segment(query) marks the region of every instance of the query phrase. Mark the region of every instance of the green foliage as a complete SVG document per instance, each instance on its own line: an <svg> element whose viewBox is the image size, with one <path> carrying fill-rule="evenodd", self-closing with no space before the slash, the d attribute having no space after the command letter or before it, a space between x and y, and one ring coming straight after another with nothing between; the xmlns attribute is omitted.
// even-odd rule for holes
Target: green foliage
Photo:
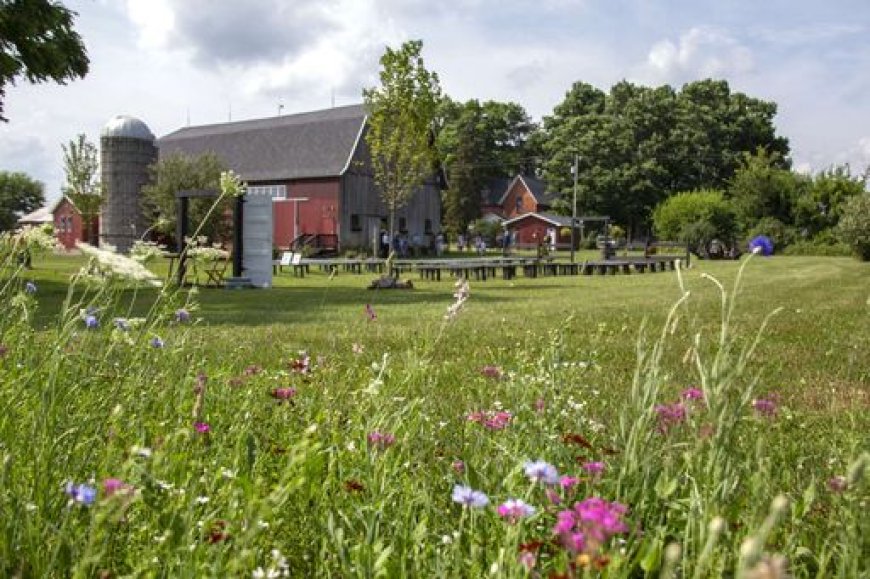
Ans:
<svg viewBox="0 0 870 579"><path fill-rule="evenodd" d="M62 145L66 183L62 188L63 194L69 197L81 214L86 224L95 222L94 218L99 215L101 206L104 200L104 193L102 185L99 179L99 155L97 147L86 139L86 135L80 133L75 141L71 141L66 145ZM93 243L92 238L96 239L96 232L88 230L83 241Z"/></svg>
<svg viewBox="0 0 870 579"><path fill-rule="evenodd" d="M735 171L743 154L761 147L776 153L782 163L789 151L786 140L776 136L773 121L777 105L730 91L727 82L707 80L686 84L679 93L669 86L650 88L623 82L614 85L607 94L585 83L576 83L550 116L544 118L545 177L550 187L568 197L573 185L570 169L575 153L581 157L578 181L578 203L583 213L608 215L618 222L627 224L630 234L635 234L646 225L654 206L678 191L724 188Z"/></svg>
<svg viewBox="0 0 870 579"><path fill-rule="evenodd" d="M388 47L381 59L380 86L364 90L363 94L368 114L368 127L365 138L370 150L375 181L381 190L381 196L389 211L390 219L390 231L395 231L395 211L404 205L415 191L431 178L436 166L436 153L431 141L440 98L440 87L437 74L426 69L421 55L422 41L407 41L397 50Z"/></svg>
<svg viewBox="0 0 870 579"><path fill-rule="evenodd" d="M226 165L213 153L206 153L197 157L177 154L161 158L158 162L150 167L151 183L143 187L142 192L143 213L148 221L148 225L168 240L173 240L176 233L177 215L177 204L176 193L181 190L202 189L220 191L222 173L226 171ZM201 233L214 243L228 236L231 226L225 218L225 213L231 209L231 198L225 195L221 206L217 210L217 217L203 223L215 200L192 198L188 206L190 231L201 228Z"/></svg>
<svg viewBox="0 0 870 579"><path fill-rule="evenodd" d="M41 207L45 202L44 187L42 183L31 178L23 172L16 172L0 171L0 232L15 229L18 218Z"/></svg>
<svg viewBox="0 0 870 579"><path fill-rule="evenodd" d="M851 248L855 256L864 261L870 261L870 193L865 193L853 196L842 205L842 214L838 227L838 233L843 242Z"/></svg>
<svg viewBox="0 0 870 579"><path fill-rule="evenodd" d="M774 217L763 217L755 222L750 228L745 231L743 237L746 242L759 235L764 235L772 240L776 251L780 252L790 245L799 240L799 232L792 226L786 224Z"/></svg>
<svg viewBox="0 0 870 579"><path fill-rule="evenodd" d="M843 243L825 239L826 236L822 235L820 239L815 238L811 240L800 240L793 243L786 247L782 254L793 256L819 256L840 257L849 256L852 252L851 248L847 245Z"/></svg>
<svg viewBox="0 0 870 579"><path fill-rule="evenodd" d="M717 190L702 190L679 193L667 199L657 206L653 214L653 220L656 234L659 239L684 242L695 248L705 248L713 238L717 238L726 243L730 243L734 238L736 230L734 210L722 192Z"/></svg>
<svg viewBox="0 0 870 579"><path fill-rule="evenodd" d="M76 14L58 2L49 0L12 0L0 3L0 121L6 121L3 115L3 103L6 85L15 83L16 79L22 77L29 82L36 83L50 80L63 84L70 80L84 77L90 67L83 40L73 28L73 21Z"/></svg>
<svg viewBox="0 0 870 579"><path fill-rule="evenodd" d="M809 179L780 166L782 161L779 155L759 148L754 154L745 153L740 167L735 173L729 184L728 191L736 212L739 226L746 233L746 237L751 237L749 231L760 231L756 225L762 220L766 220L765 227L769 227L773 219L787 225L792 223L792 216L798 199L807 193L809 186ZM783 236L776 242L785 245L790 241L789 236Z"/></svg>
<svg viewBox="0 0 870 579"><path fill-rule="evenodd" d="M536 154L532 138L537 128L523 108L519 104L488 101L481 103L474 99L463 104L453 102L449 98L442 102L440 116L441 120L436 145L447 173L449 187L444 193L444 221L447 228L455 232L463 231L473 220L480 216L481 193L493 178L507 178L519 173L534 173Z"/></svg>
<svg viewBox="0 0 870 579"><path fill-rule="evenodd" d="M849 166L837 166L821 172L812 178L808 188L804 189L794 204L792 219L795 227L804 234L811 237L821 232L835 228L841 216L844 203L854 196L864 193L865 189L865 178L861 176L852 176Z"/></svg>

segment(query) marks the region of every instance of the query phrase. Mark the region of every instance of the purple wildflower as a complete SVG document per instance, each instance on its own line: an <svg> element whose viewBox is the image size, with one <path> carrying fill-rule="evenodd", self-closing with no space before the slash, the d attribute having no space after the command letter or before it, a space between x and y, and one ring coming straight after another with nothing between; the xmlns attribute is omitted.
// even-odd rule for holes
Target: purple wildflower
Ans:
<svg viewBox="0 0 870 579"><path fill-rule="evenodd" d="M594 462L587 462L582 465L582 469L588 473L597 475L604 471L606 466L604 462L592 461Z"/></svg>
<svg viewBox="0 0 870 579"><path fill-rule="evenodd" d="M704 399L704 394L702 390L696 387L690 387L681 392L681 398L691 401Z"/></svg>
<svg viewBox="0 0 870 579"><path fill-rule="evenodd" d="M567 491L571 489L579 483L579 479L575 477L568 476L564 476L560 479L559 483L563 490Z"/></svg>
<svg viewBox="0 0 870 579"><path fill-rule="evenodd" d="M751 253L767 256L773 255L774 250L774 243L770 238L764 235L759 235L750 240L748 246Z"/></svg>
<svg viewBox="0 0 870 579"><path fill-rule="evenodd" d="M297 391L294 387L282 387L280 388L276 388L271 391L271 396L276 399L280 401L285 401L290 399L296 395Z"/></svg>
<svg viewBox="0 0 870 579"><path fill-rule="evenodd" d="M524 470L527 477L533 482L542 482L546 484L558 484L560 480L557 470L554 466L544 461L529 461L524 464Z"/></svg>
<svg viewBox="0 0 870 579"><path fill-rule="evenodd" d="M159 337L154 336L150 341L150 345L152 348L159 349L164 347L164 341Z"/></svg>
<svg viewBox="0 0 870 579"><path fill-rule="evenodd" d="M175 320L179 323L187 323L190 319L190 314L188 310L184 308L181 308L175 311Z"/></svg>
<svg viewBox="0 0 870 579"><path fill-rule="evenodd" d="M116 318L112 321L117 329L125 332L130 330L131 327L128 320L125 318Z"/></svg>
<svg viewBox="0 0 870 579"><path fill-rule="evenodd" d="M512 413L505 411L476 411L467 415L466 419L471 422L479 423L489 430L502 430L509 424L512 419Z"/></svg>
<svg viewBox="0 0 870 579"><path fill-rule="evenodd" d="M368 434L367 439L369 446L370 446L379 450L384 450L395 444L395 436L390 433L383 433L379 431L374 431Z"/></svg>
<svg viewBox="0 0 870 579"><path fill-rule="evenodd" d="M209 424L204 422L195 422L194 427L197 432L201 434L207 434L210 432L211 428Z"/></svg>
<svg viewBox="0 0 870 579"><path fill-rule="evenodd" d="M92 314L86 315L84 320L86 328L91 329L95 329L99 327L99 322L97 318Z"/></svg>
<svg viewBox="0 0 870 579"><path fill-rule="evenodd" d="M562 501L561 497L557 491L550 487L545 488L545 495L550 503L554 505L559 505Z"/></svg>
<svg viewBox="0 0 870 579"><path fill-rule="evenodd" d="M468 486L459 485L455 485L452 494L452 500L457 503L470 508L480 508L484 507L489 503L489 499L483 492L475 490Z"/></svg>
<svg viewBox="0 0 870 579"><path fill-rule="evenodd" d="M498 515L512 523L515 523L521 519L532 516L535 512L535 508L520 499L510 499L498 506L497 511Z"/></svg>
<svg viewBox="0 0 870 579"><path fill-rule="evenodd" d="M77 485L71 482L68 482L65 487L65 491L72 501L84 505L90 505L94 503L96 499L97 492L95 487L84 484Z"/></svg>
<svg viewBox="0 0 870 579"><path fill-rule="evenodd" d="M841 493L846 491L848 487L848 483L846 477L842 476L835 476L830 478L827 482L827 486L830 491L834 493Z"/></svg>
<svg viewBox="0 0 870 579"><path fill-rule="evenodd" d="M25 285L24 291L28 294L35 294L37 291L37 287L34 282L28 281Z"/></svg>
<svg viewBox="0 0 870 579"><path fill-rule="evenodd" d="M657 405L654 410L658 416L658 428L659 432L666 433L672 426L676 426L685 421L686 417L686 408L682 403L678 402L667 405Z"/></svg>
<svg viewBox="0 0 870 579"><path fill-rule="evenodd" d="M760 415L767 417L772 417L776 415L777 409L776 403L772 400L768 399L757 399L752 402L753 409Z"/></svg>

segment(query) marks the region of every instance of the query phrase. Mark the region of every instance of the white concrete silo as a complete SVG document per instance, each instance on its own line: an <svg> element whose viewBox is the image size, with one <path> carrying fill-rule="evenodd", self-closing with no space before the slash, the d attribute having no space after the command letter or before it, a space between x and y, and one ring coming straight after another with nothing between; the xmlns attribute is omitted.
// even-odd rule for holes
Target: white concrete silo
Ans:
<svg viewBox="0 0 870 579"><path fill-rule="evenodd" d="M148 167L157 160L158 151L155 142L155 137L144 122L133 117L120 115L111 119L101 131L101 178L106 197L101 214L100 232L101 242L115 246L119 252L127 253L135 240L139 239L146 229L141 204L141 189L149 180Z"/></svg>

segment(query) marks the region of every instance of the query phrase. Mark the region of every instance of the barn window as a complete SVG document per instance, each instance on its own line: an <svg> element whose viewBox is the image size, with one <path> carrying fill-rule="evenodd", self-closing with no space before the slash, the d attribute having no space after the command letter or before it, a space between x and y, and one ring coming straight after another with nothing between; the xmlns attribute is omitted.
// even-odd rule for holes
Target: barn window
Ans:
<svg viewBox="0 0 870 579"><path fill-rule="evenodd" d="M271 185L247 186L246 193L253 196L268 196L275 200L283 200L287 199L287 186L283 184L279 185Z"/></svg>
<svg viewBox="0 0 870 579"><path fill-rule="evenodd" d="M432 234L432 220L427 218L424 222L424 233L427 234Z"/></svg>
<svg viewBox="0 0 870 579"><path fill-rule="evenodd" d="M351 214L350 219L350 227L351 231L357 232L362 230L360 216L359 214Z"/></svg>

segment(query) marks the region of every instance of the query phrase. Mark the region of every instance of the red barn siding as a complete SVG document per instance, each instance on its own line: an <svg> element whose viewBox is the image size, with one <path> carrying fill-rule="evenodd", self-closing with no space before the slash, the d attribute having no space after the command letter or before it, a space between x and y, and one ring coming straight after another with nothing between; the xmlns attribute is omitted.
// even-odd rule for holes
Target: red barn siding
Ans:
<svg viewBox="0 0 870 579"><path fill-rule="evenodd" d="M339 197L340 182L338 178L327 178L287 182L287 200L274 200L273 205L273 237L275 245L282 248L288 247L294 238L294 227L296 235L307 234L337 234L338 225ZM306 201L291 201L305 197Z"/></svg>

